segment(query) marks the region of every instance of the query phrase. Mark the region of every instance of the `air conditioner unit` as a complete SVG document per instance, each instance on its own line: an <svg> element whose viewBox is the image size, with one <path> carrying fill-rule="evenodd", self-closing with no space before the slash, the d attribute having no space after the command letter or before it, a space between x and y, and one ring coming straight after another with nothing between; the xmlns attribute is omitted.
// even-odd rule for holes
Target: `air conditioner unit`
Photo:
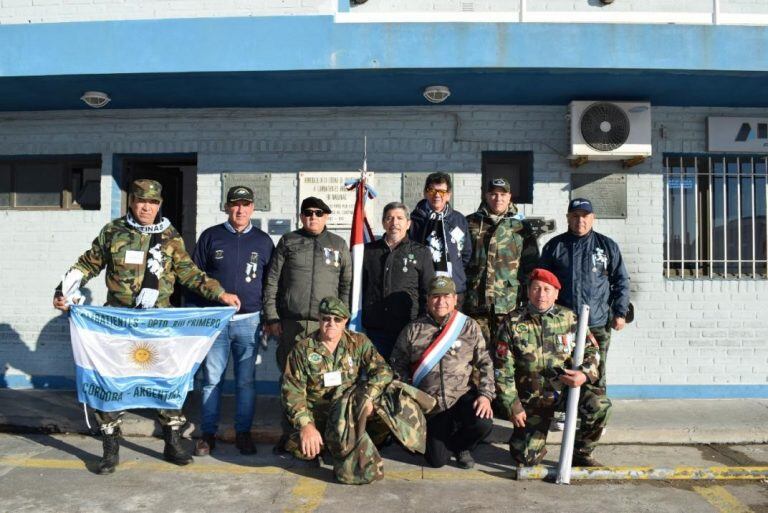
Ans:
<svg viewBox="0 0 768 513"><path fill-rule="evenodd" d="M569 104L570 115L571 153L570 158L581 158L585 157L589 160L618 160L652 156L651 137L651 103L631 102L575 101Z"/></svg>

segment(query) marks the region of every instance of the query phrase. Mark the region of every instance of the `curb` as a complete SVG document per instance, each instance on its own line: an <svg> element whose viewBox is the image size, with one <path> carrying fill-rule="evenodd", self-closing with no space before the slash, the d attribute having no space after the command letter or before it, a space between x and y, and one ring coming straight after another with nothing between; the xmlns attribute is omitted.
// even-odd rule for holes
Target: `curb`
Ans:
<svg viewBox="0 0 768 513"><path fill-rule="evenodd" d="M669 468L665 467L573 467L571 473L571 480L587 481L592 480L628 480L632 481L641 480L768 480L768 466L753 466L749 467L727 466L699 467L681 466ZM554 481L557 477L558 467L542 466L534 466L532 467L518 467L515 478L517 480L549 480Z"/></svg>

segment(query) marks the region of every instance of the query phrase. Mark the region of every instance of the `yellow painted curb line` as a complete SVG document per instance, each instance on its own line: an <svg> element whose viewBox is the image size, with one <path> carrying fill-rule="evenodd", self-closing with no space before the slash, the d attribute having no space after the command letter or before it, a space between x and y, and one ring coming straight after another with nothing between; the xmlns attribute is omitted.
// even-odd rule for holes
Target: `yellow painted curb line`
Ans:
<svg viewBox="0 0 768 513"><path fill-rule="evenodd" d="M669 467L649 467L635 466L631 467L573 467L571 474L571 480L757 480L768 479L768 466L752 466L748 467L728 466L699 467L687 466ZM539 479L554 479L557 475L557 467L535 466L533 467L521 467L517 469L516 479L520 480Z"/></svg>

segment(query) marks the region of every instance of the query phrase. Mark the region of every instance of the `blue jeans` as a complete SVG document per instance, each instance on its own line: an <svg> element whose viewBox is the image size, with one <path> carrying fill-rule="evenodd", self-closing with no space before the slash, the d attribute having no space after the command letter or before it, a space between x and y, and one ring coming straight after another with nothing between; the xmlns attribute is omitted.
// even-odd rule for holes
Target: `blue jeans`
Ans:
<svg viewBox="0 0 768 513"><path fill-rule="evenodd" d="M250 431L255 411L255 361L258 353L260 330L260 313L247 318L229 322L216 339L203 364L202 419L202 432L208 434L215 434L218 429L221 400L221 386L231 353L234 358L234 369L236 388L235 395L236 399L235 430L239 432Z"/></svg>

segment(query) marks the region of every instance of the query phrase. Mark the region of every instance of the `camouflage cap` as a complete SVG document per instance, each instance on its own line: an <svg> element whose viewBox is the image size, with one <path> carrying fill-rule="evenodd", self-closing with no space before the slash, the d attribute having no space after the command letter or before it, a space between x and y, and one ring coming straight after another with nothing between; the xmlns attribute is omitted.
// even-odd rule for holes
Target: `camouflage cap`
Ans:
<svg viewBox="0 0 768 513"><path fill-rule="evenodd" d="M137 198L142 199L162 201L162 187L160 183L154 180L144 179L137 179L131 185L130 190L130 194Z"/></svg>
<svg viewBox="0 0 768 513"><path fill-rule="evenodd" d="M444 276L435 276L430 281L428 289L428 295L456 294L456 289L454 281L450 277Z"/></svg>
<svg viewBox="0 0 768 513"><path fill-rule="evenodd" d="M329 296L322 299L319 305L319 315L333 315L347 319L350 318L350 313L348 308L341 299L331 296Z"/></svg>

